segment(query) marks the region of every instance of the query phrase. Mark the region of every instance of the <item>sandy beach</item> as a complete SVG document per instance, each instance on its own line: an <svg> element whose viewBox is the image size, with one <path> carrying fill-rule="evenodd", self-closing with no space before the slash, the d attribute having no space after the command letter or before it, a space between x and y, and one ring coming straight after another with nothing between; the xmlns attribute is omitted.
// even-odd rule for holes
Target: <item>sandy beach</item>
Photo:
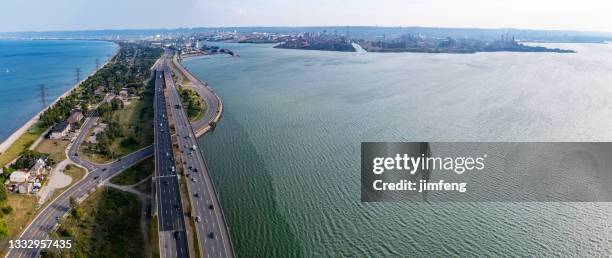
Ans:
<svg viewBox="0 0 612 258"><path fill-rule="evenodd" d="M100 69L104 67L113 59L114 59L119 52L119 46L117 45L115 50L111 58L104 63L99 69L94 71L82 80L78 82L57 98L49 105L35 115L22 126L14 132L6 139L0 144L0 153L4 152L22 135L29 129L38 122L41 115L43 113L50 107L54 105L61 99L67 96L83 82L96 73Z"/></svg>

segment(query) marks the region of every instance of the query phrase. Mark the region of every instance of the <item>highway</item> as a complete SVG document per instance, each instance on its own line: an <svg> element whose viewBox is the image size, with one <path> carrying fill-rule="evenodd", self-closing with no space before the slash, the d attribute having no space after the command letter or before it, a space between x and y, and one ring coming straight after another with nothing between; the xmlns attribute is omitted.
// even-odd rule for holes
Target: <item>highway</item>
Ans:
<svg viewBox="0 0 612 258"><path fill-rule="evenodd" d="M155 144L137 151L108 164L98 164L81 159L77 152L98 118L95 110L88 114L77 137L68 147L67 155L70 160L87 170L87 174L79 181L75 183L47 205L20 235L19 239L47 239L50 232L56 228L58 220L69 213L71 196L81 201L98 187L105 184L112 177L152 155L155 155L155 181L160 249L160 257L189 257L188 247L177 170L173 154L172 141L166 106L165 88L167 90L182 158L189 180L190 195L194 216L190 219L201 218L196 223L196 231L198 238L198 244L202 257L234 257L234 252L220 205L212 183L194 131L184 112L167 63L167 55L165 52L161 60L155 67L155 91L154 104ZM182 66L177 65L192 82L197 82L200 88L198 91L208 104L206 115L194 124L199 132L207 132L210 122L219 118L220 108L218 98L211 90L190 74ZM6 257L39 257L40 249L17 249L8 251ZM106 102L113 96L106 96Z"/></svg>
<svg viewBox="0 0 612 258"><path fill-rule="evenodd" d="M162 60L155 69L155 91L154 104L155 116L154 114L155 136L155 180L157 207L160 254L161 258L172 257L188 257L188 248L185 229L179 183L179 179L176 170L172 144L171 135L166 106L165 89L163 67L165 67L165 59L166 53L163 55Z"/></svg>
<svg viewBox="0 0 612 258"><path fill-rule="evenodd" d="M194 86L190 87L197 91L200 96L206 101L207 107L205 115L200 119L191 123L198 137L206 133L209 128L208 127L211 121L215 121L220 113L221 112L219 99L215 93L210 89L206 83L204 83L194 76L181 65L178 60L176 56L173 59L173 63L176 68L183 74L187 77Z"/></svg>
<svg viewBox="0 0 612 258"><path fill-rule="evenodd" d="M87 117L77 138L71 145L68 152L71 160L81 166L87 168L88 172L83 178L61 194L42 210L39 214L21 234L19 239L48 239L48 233L54 229L59 220L70 211L70 198L73 197L79 200L84 199L91 191L95 191L96 187L115 175L145 159L153 154L153 147L150 146L137 151L109 164L95 164L82 160L74 155L91 128L97 119L95 110ZM37 257L40 251L37 249L16 249L9 251L6 257Z"/></svg>
<svg viewBox="0 0 612 258"><path fill-rule="evenodd" d="M228 231L221 208L206 165L194 131L185 112L182 107L179 95L172 78L170 69L166 66L164 71L166 84L173 117L180 151L183 162L184 172L188 179L192 209L192 217L195 221L199 248L202 257L234 257L234 253ZM201 89L208 92L201 95L207 103L208 108L205 116L205 120L202 121L199 128L206 127L216 116L219 112L219 108L217 96L206 87L202 85ZM199 80L190 78L190 80L199 82Z"/></svg>

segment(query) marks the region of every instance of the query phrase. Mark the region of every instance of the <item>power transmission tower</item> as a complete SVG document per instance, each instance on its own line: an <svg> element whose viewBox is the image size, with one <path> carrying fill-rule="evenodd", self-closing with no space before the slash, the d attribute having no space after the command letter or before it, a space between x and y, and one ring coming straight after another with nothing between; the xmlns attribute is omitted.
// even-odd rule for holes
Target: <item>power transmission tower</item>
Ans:
<svg viewBox="0 0 612 258"><path fill-rule="evenodd" d="M76 83L79 83L80 81L80 68L76 68Z"/></svg>
<svg viewBox="0 0 612 258"><path fill-rule="evenodd" d="M47 98L46 89L47 89L44 84L40 84L39 87L39 93L43 109L46 108L46 96Z"/></svg>

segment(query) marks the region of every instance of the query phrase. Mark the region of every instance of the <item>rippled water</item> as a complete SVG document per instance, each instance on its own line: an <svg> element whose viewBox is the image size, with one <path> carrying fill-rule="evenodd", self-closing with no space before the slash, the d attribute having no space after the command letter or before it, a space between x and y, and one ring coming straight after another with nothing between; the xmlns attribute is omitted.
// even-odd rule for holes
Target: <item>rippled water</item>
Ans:
<svg viewBox="0 0 612 258"><path fill-rule="evenodd" d="M555 45L576 50L577 54L531 53L482 53L470 55L345 53L272 49L270 45L223 44L239 54L240 58L221 56L185 60L186 66L211 85L223 100L225 109L223 118L214 132L202 138L201 142L228 220L234 244L240 256L414 256L482 255L490 256L554 254L564 256L612 255L612 204L608 203L360 203L360 141L612 141L612 45Z"/></svg>
<svg viewBox="0 0 612 258"><path fill-rule="evenodd" d="M46 104L49 104L75 84L76 80L76 69L79 68L81 79L92 73L96 67L96 59L99 59L99 65L103 64L117 48L116 43L101 41L62 40L0 40L0 122L0 142L6 138L44 108L40 96L39 85L44 85L46 89Z"/></svg>

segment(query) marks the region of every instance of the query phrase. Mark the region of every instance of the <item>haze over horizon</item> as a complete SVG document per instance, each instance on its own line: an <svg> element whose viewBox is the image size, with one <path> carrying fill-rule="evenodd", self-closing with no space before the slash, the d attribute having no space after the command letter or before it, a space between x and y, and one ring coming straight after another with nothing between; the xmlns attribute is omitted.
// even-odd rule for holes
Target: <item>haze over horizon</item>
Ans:
<svg viewBox="0 0 612 258"><path fill-rule="evenodd" d="M9 0L2 3L3 12L0 16L0 32L90 30L115 29L148 29L210 27L299 26L387 26L391 27L404 26L459 28L500 28L568 30L612 32L612 16L608 15L608 10L612 10L612 3L602 0L585 0L577 2L546 0L533 1L525 0L501 0L497 1L479 0L407 0L383 0L374 2L363 0L346 1L342 0L312 0L305 2L278 0L254 0L247 2L237 0L215 1L191 0L177 0L171 3L159 0L139 0L127 1L113 0L86 2L75 0L58 0L54 1L32 0Z"/></svg>

